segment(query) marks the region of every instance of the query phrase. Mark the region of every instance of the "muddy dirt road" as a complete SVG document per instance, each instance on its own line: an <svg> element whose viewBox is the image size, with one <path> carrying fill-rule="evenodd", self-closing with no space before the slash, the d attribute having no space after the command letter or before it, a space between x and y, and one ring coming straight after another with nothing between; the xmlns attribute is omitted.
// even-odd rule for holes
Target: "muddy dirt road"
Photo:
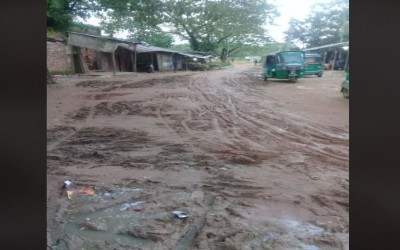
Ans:
<svg viewBox="0 0 400 250"><path fill-rule="evenodd" d="M227 69L205 72L158 73L109 77L81 77L59 78L59 84L48 87L48 249L316 249L348 249L348 188L348 100L340 96L339 87L344 77L344 72L326 72L322 78L308 76L294 84L283 81L263 81L260 76L261 68L246 64L239 64ZM65 180L72 180L71 200L60 187ZM174 209L188 213L188 218L180 219L171 214ZM77 192L84 189L92 192Z"/></svg>

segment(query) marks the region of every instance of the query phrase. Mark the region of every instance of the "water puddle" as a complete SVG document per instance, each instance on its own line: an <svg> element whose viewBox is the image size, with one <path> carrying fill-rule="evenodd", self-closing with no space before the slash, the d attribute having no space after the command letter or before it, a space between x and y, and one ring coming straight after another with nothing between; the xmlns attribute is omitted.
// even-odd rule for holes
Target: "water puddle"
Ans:
<svg viewBox="0 0 400 250"><path fill-rule="evenodd" d="M135 187L136 188L116 186L108 190L103 190L95 189L96 193L89 195L77 195L72 197L71 203L64 218L67 222L64 229L65 234L78 237L89 242L93 241L112 242L128 246L151 246L153 241L146 239L135 237L123 232L125 232L138 223L142 219L148 219L154 217L160 217L165 216L164 212L160 213L154 212L141 212L142 208L137 208L146 202L132 198L133 195L143 190L143 189ZM100 210L95 208L100 206Z"/></svg>
<svg viewBox="0 0 400 250"><path fill-rule="evenodd" d="M72 223L68 223L65 228L65 232L70 235L77 236L81 238L86 238L86 239L103 241L116 242L119 244L135 247L133 246L147 246L152 242L148 240L134 237L132 236L121 234L117 234L113 232L105 231L83 230L82 231L79 225Z"/></svg>
<svg viewBox="0 0 400 250"><path fill-rule="evenodd" d="M314 225L306 222L302 222L294 219L285 218L283 219L275 219L271 221L271 231L266 234L259 237L248 243L252 246L259 246L268 245L269 247L276 248L277 246L282 247L285 249L313 250L320 250L321 248L311 243L313 239L320 237L324 233L324 229Z"/></svg>
<svg viewBox="0 0 400 250"><path fill-rule="evenodd" d="M163 193L159 196L149 198L146 192L141 192L145 188L113 186L109 188L94 188L95 192L88 195L80 195L79 193L71 198L69 206L66 208L63 218L65 222L63 229L64 238L62 234L53 237L63 239L68 247L79 245L80 249L84 246L92 247L97 244L104 246L104 244L121 245L131 248L136 247L152 248L160 238L165 237L173 232L175 225L169 221L174 221L175 217L170 210L186 208L185 202L191 199L191 192L185 192L178 189L171 192ZM159 205L154 206L154 200L158 201Z"/></svg>
<svg viewBox="0 0 400 250"><path fill-rule="evenodd" d="M311 224L297 221L298 220L288 219L283 219L285 220L280 220L281 223L288 228L289 228L289 230L295 234L304 234L315 235L323 233L324 229L321 228Z"/></svg>
<svg viewBox="0 0 400 250"><path fill-rule="evenodd" d="M151 240L135 237L124 232L136 226L140 225L140 221L166 218L167 217L171 216L170 212L161 211L151 211L135 212L134 209L145 202L141 201L133 200L132 201L117 205L90 213L78 215L71 215L65 228L65 233L71 235L90 240L111 241L130 246L151 246L154 242Z"/></svg>

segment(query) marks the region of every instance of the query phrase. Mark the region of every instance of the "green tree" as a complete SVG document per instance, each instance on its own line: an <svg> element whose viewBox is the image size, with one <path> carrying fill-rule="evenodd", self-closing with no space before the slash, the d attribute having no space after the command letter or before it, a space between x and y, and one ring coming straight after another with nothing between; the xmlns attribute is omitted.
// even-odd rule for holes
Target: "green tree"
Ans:
<svg viewBox="0 0 400 250"><path fill-rule="evenodd" d="M100 10L99 6L96 2L88 0L47 0L47 32L58 32L65 33L69 29L73 22L74 17L78 17L85 18L89 17L91 12ZM47 68L47 83L50 84L55 83L50 74Z"/></svg>
<svg viewBox="0 0 400 250"><path fill-rule="evenodd" d="M260 42L267 40L266 33L263 26L266 22L271 21L277 14L275 6L263 0L221 0L219 1L207 0L130 0L114 1L110 0L99 0L100 4L106 7L103 16L104 20L102 24L105 28L107 32L114 32L120 29L126 29L134 36L138 37L141 32L151 27L156 31L161 31L161 27L168 29L170 34L176 35L189 42L192 50L219 53L221 54L221 59L225 59L228 46L231 53L245 43L257 41Z"/></svg>
<svg viewBox="0 0 400 250"><path fill-rule="evenodd" d="M98 5L101 6L101 10L96 10L96 16L102 20L100 23L106 33L112 36L117 32L121 30L127 30L132 38L139 40L139 38L150 38L144 34L147 33L151 33L158 36L162 33L160 28L156 26L162 23L162 0L97 0Z"/></svg>
<svg viewBox="0 0 400 250"><path fill-rule="evenodd" d="M302 43L305 47L314 47L343 41L348 41L349 37L349 5L348 0L333 0L328 3L316 4L312 6L312 13L303 21L292 19L291 18L289 30L285 32L286 34L286 40L291 43L298 42Z"/></svg>
<svg viewBox="0 0 400 250"><path fill-rule="evenodd" d="M130 39L138 41L147 43L152 45L161 47L166 48L170 48L174 40L172 36L173 35L168 34L156 29L140 29L142 30L137 30L135 34L131 33L128 37L128 39Z"/></svg>
<svg viewBox="0 0 400 250"><path fill-rule="evenodd" d="M100 11L101 9L100 5L97 2L89 0L47 0L47 30L49 31L64 32L68 30L72 24L74 17L80 17L86 19L89 15L95 11Z"/></svg>
<svg viewBox="0 0 400 250"><path fill-rule="evenodd" d="M171 45L170 49L178 51L188 52L191 51L190 44L188 43L183 43L181 44L175 44Z"/></svg>

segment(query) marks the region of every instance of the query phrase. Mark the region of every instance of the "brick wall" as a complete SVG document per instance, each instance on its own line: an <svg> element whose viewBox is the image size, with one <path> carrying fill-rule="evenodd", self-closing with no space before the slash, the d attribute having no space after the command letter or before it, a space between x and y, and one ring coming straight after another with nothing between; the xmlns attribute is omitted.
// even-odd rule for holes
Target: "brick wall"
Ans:
<svg viewBox="0 0 400 250"><path fill-rule="evenodd" d="M73 65L72 56L66 44L62 42L57 41L55 42L51 41L47 41L47 66L50 72L50 73L57 74L64 74L73 73L74 71Z"/></svg>

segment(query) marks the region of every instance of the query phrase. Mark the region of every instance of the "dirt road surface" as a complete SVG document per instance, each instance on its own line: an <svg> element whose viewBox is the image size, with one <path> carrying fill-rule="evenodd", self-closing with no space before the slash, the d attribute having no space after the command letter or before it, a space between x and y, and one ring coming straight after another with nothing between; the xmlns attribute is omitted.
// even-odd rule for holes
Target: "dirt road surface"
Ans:
<svg viewBox="0 0 400 250"><path fill-rule="evenodd" d="M57 77L58 84L48 86L48 249L336 249L348 249L349 204L348 199L349 182L348 169L348 100L341 96L339 89L345 73L328 71L320 78L315 76L299 79L296 84L277 80L262 81L260 74L262 69L251 64L237 64L232 67L215 71L142 74L130 74L113 77L103 76ZM171 214L175 210L185 211L190 217L180 219ZM61 187L66 179L73 183L68 189L71 199Z"/></svg>

